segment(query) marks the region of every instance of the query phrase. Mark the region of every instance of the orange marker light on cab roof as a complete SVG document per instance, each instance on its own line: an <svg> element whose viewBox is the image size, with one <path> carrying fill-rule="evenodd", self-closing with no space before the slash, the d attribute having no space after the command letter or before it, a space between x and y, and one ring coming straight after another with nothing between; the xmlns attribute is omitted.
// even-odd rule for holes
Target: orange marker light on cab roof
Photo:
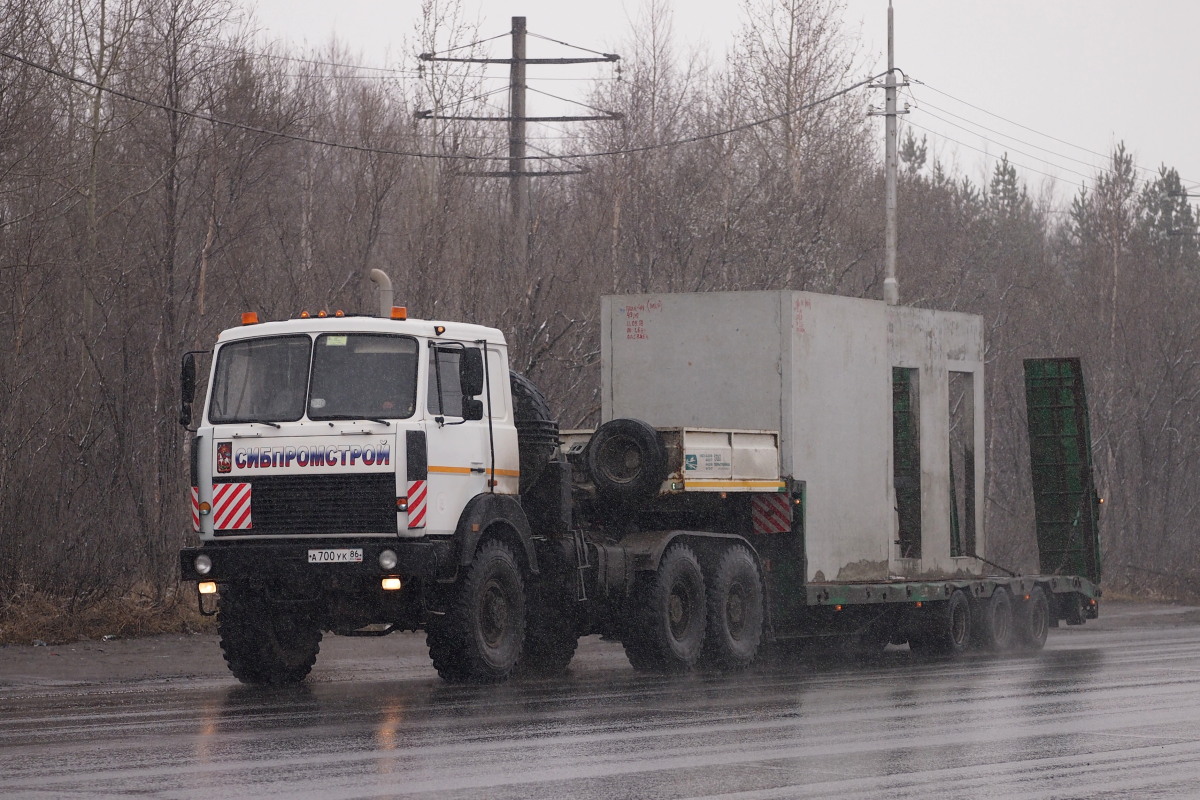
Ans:
<svg viewBox="0 0 1200 800"><path fill-rule="evenodd" d="M302 319L309 319L310 315L308 311L306 310L305 310L300 313L299 318Z"/></svg>
<svg viewBox="0 0 1200 800"><path fill-rule="evenodd" d="M341 310L336 310L334 316L340 318L345 316L344 312Z"/></svg>
<svg viewBox="0 0 1200 800"><path fill-rule="evenodd" d="M243 312L241 316L241 325L251 325L256 324L259 322L257 313L252 311L248 312Z"/></svg>
<svg viewBox="0 0 1200 800"><path fill-rule="evenodd" d="M320 310L317 314L318 318L326 318L328 315L326 311L324 310Z"/></svg>
<svg viewBox="0 0 1200 800"><path fill-rule="evenodd" d="M403 306L392 306L390 317L394 320L407 320L407 309Z"/></svg>

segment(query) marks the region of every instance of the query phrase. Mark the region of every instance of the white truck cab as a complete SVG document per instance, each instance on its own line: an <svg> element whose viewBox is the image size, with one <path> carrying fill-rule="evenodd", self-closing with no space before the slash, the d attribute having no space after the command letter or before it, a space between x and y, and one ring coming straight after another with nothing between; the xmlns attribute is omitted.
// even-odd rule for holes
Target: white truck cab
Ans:
<svg viewBox="0 0 1200 800"><path fill-rule="evenodd" d="M507 347L500 331L476 325L408 319L399 311L394 318L332 316L248 324L221 333L213 357L207 402L194 441L193 523L202 540L285 536L332 539L367 536L408 537L452 534L469 499L483 493L517 494L519 477L518 452L507 373ZM463 369L467 352L483 369ZM469 389L464 395L464 380L483 384Z"/></svg>

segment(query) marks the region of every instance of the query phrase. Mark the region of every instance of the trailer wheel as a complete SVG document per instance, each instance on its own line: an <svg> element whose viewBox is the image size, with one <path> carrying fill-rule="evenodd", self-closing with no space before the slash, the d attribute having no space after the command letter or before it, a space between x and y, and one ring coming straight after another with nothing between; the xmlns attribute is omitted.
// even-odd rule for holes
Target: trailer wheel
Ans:
<svg viewBox="0 0 1200 800"><path fill-rule="evenodd" d="M1039 650L1044 646L1050 625L1050 612L1049 601L1045 591L1041 586L1034 586L1023 601L1018 604L1018 610L1015 616L1015 636L1017 645L1022 649L1031 650Z"/></svg>
<svg viewBox="0 0 1200 800"><path fill-rule="evenodd" d="M631 665L639 671L680 672L692 669L701 655L705 637L707 608L704 579L695 553L685 544L674 544L664 553L656 572L639 576L635 581L630 609L622 642Z"/></svg>
<svg viewBox="0 0 1200 800"><path fill-rule="evenodd" d="M299 683L309 674L319 652L322 632L306 608L296 604L278 605L271 603L260 593L252 590L229 587L223 589L218 612L218 634L225 661L233 675L243 683L257 685L277 685Z"/></svg>
<svg viewBox="0 0 1200 800"><path fill-rule="evenodd" d="M1011 644L1013 636L1013 606L1010 592L1005 587L997 587L990 598L980 604L980 618L975 626L978 633L978 643L981 648L996 651L1006 650Z"/></svg>
<svg viewBox="0 0 1200 800"><path fill-rule="evenodd" d="M735 546L724 551L707 584L707 629L704 654L705 661L719 669L733 670L747 668L755 660L762 638L764 611L762 583L754 557L745 547Z"/></svg>
<svg viewBox="0 0 1200 800"><path fill-rule="evenodd" d="M972 626L970 600L963 590L959 589L954 591L947 600L937 603L909 638L910 650L922 653L952 655L959 655L966 651L970 644Z"/></svg>
<svg viewBox="0 0 1200 800"><path fill-rule="evenodd" d="M448 608L443 615L433 615L426 627L427 644L434 667L443 679L452 682L496 683L507 679L520 659L525 633L525 596L522 575L511 549L501 541L489 540L482 545L464 574L454 585Z"/></svg>
<svg viewBox="0 0 1200 800"><path fill-rule="evenodd" d="M601 425L592 436L585 453L586 463L597 492L606 501L627 508L648 500L658 492L667 475L667 458L666 449L658 432L645 421L619 417Z"/></svg>

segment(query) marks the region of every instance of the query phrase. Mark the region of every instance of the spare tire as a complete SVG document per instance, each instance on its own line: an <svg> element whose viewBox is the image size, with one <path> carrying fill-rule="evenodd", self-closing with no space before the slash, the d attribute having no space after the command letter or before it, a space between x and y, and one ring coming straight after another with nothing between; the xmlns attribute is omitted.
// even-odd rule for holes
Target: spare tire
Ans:
<svg viewBox="0 0 1200 800"><path fill-rule="evenodd" d="M644 421L628 418L618 418L603 424L593 434L586 450L585 459L594 486L601 499L622 508L638 505L657 495L668 474L666 447L658 431Z"/></svg>
<svg viewBox="0 0 1200 800"><path fill-rule="evenodd" d="M514 409L514 422L517 429L520 467L520 492L526 492L534 485L546 466L553 457L559 445L559 427L543 394L530 380L517 372L510 372L510 384Z"/></svg>

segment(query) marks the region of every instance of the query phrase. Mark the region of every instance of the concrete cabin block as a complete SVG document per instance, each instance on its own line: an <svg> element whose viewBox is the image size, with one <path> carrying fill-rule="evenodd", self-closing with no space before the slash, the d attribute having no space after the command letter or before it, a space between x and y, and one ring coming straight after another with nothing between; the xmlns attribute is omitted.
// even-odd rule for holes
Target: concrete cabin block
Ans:
<svg viewBox="0 0 1200 800"><path fill-rule="evenodd" d="M982 319L974 315L886 305L881 301L788 291L607 296L602 299L602 419L639 418L657 427L779 431L780 475L806 481L805 549L809 582L941 578L982 574L985 539L983 527L984 448Z"/></svg>

